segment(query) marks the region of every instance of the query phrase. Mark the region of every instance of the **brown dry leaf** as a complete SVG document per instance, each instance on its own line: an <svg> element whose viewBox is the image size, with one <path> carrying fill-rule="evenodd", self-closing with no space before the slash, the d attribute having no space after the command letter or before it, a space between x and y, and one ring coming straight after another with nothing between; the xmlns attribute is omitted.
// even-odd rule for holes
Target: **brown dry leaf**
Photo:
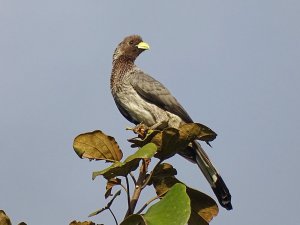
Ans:
<svg viewBox="0 0 300 225"><path fill-rule="evenodd" d="M0 210L0 225L12 225L10 219L5 213L3 210Z"/></svg>
<svg viewBox="0 0 300 225"><path fill-rule="evenodd" d="M143 138L140 137L140 136L129 139L127 140L131 143L134 143L130 146L133 148L138 147L142 147L148 143L152 142L153 139L156 135L161 133L161 131L157 130L148 130L145 137Z"/></svg>
<svg viewBox="0 0 300 225"><path fill-rule="evenodd" d="M216 138L217 134L212 130L208 127L202 124L198 123L189 123L185 124L180 127L180 131L186 132L188 133L184 136L191 135L190 138L194 140L195 139L208 142L212 141ZM195 135L197 136L194 136Z"/></svg>
<svg viewBox="0 0 300 225"><path fill-rule="evenodd" d="M194 212L199 216L201 216L208 224L213 218L213 217L217 216L217 215L219 211L218 207L215 201L209 196L201 192L196 190L189 187L187 187L187 193L189 196L191 200L191 205ZM188 223L191 225L197 224L199 223Z"/></svg>
<svg viewBox="0 0 300 225"><path fill-rule="evenodd" d="M116 185L120 185L121 183L121 179L117 178L112 178L108 180L106 186L105 198L107 198L113 194L111 194L112 188Z"/></svg>
<svg viewBox="0 0 300 225"><path fill-rule="evenodd" d="M208 225L209 223L200 216L199 215L199 214L192 210L191 213L188 223L188 225Z"/></svg>
<svg viewBox="0 0 300 225"><path fill-rule="evenodd" d="M182 145L179 134L179 130L178 130L174 128L167 128L162 131L161 135L158 135L153 138L154 143L158 143L160 146L160 147L156 155L154 156L160 159L165 159L169 158L177 153L182 147Z"/></svg>
<svg viewBox="0 0 300 225"><path fill-rule="evenodd" d="M155 179L168 177L172 177L176 175L177 175L177 171L171 164L165 163L163 163L161 164L154 169L152 178Z"/></svg>
<svg viewBox="0 0 300 225"><path fill-rule="evenodd" d="M74 140L73 147L75 151L80 158L85 158L93 160L93 159L98 160L116 161L120 161L122 158L123 154L114 138L105 134L101 131L100 130L96 130L96 131L86 133L78 135Z"/></svg>
<svg viewBox="0 0 300 225"><path fill-rule="evenodd" d="M128 140L129 142L133 143L133 147L139 146L140 147L150 142L154 143L158 147L158 151L155 157L162 159L166 159L171 157L175 154L179 152L184 151L188 148L189 143L195 140L200 140L205 141L209 144L208 142L214 140L217 136L215 132L214 132L209 128L201 124L197 123L187 123L178 128L179 129L173 128L166 128L162 131L152 130L147 130L146 135L142 140L141 136Z"/></svg>
<svg viewBox="0 0 300 225"><path fill-rule="evenodd" d="M69 225L95 225L95 223L91 221L83 221L85 222L75 221L76 220L72 221Z"/></svg>

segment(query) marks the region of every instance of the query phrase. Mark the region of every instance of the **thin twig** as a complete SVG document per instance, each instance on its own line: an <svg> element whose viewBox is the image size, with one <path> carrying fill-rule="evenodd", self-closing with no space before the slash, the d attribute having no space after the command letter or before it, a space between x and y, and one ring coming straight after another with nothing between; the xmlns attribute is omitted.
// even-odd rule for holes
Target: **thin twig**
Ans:
<svg viewBox="0 0 300 225"><path fill-rule="evenodd" d="M130 194L129 183L128 176L125 176L127 188L127 192L126 190L127 195L128 209L130 212L131 210L130 198Z"/></svg>
<svg viewBox="0 0 300 225"><path fill-rule="evenodd" d="M168 192L169 191L165 191L160 194L147 201L143 206L136 214L140 214L151 202L155 201L155 200L160 198Z"/></svg>
<svg viewBox="0 0 300 225"><path fill-rule="evenodd" d="M144 189L150 181L153 175L154 171L163 161L164 160L160 159L155 166L147 178L147 179L144 183L142 187L142 189Z"/></svg>
<svg viewBox="0 0 300 225"><path fill-rule="evenodd" d="M160 198L160 196L156 196L154 197L145 203L143 206L136 214L140 214L151 202L155 201L155 200Z"/></svg>
<svg viewBox="0 0 300 225"><path fill-rule="evenodd" d="M132 173L131 171L129 174L131 177L134 183L134 185L136 185L136 181L137 182L133 174Z"/></svg>
<svg viewBox="0 0 300 225"><path fill-rule="evenodd" d="M127 192L127 188L122 184L119 185L126 191L124 192Z"/></svg>
<svg viewBox="0 0 300 225"><path fill-rule="evenodd" d="M118 222L114 214L110 208L108 208L108 209L112 215L115 221L116 225L118 225Z"/></svg>

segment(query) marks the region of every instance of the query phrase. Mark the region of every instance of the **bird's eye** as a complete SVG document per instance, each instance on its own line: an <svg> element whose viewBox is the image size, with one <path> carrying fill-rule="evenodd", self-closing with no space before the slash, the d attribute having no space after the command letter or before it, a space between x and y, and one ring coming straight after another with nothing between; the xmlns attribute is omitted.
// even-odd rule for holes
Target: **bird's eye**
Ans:
<svg viewBox="0 0 300 225"><path fill-rule="evenodd" d="M132 45L134 44L134 41L130 41L129 44Z"/></svg>

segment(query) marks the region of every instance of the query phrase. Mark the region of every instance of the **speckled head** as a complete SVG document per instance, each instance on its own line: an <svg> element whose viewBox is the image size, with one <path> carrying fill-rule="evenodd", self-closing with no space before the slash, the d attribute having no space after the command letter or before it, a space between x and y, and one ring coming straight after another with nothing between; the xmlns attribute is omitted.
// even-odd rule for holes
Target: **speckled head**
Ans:
<svg viewBox="0 0 300 225"><path fill-rule="evenodd" d="M140 35L132 35L131 36L125 37L123 41L118 45L113 55L113 61L115 61L121 58L128 60L134 61L143 51L150 49L149 45L145 42L144 43Z"/></svg>

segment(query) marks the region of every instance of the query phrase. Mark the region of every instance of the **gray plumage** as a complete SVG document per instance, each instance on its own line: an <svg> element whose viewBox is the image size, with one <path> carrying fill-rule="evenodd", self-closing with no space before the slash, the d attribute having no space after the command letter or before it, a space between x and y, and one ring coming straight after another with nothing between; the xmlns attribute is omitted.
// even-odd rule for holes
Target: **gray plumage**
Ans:
<svg viewBox="0 0 300 225"><path fill-rule="evenodd" d="M142 41L141 37L137 35L132 35L124 39L117 47L113 56L113 66L110 83L112 95L119 110L124 117L135 124L142 123L150 127L163 128L167 126L176 128L185 123L189 123L193 121L186 111L164 85L139 69L134 63L135 59L145 50L149 49L149 45ZM188 159L197 164L210 184L220 203L224 207L229 210L232 209L230 193L223 180L198 142L193 142L191 155Z"/></svg>

